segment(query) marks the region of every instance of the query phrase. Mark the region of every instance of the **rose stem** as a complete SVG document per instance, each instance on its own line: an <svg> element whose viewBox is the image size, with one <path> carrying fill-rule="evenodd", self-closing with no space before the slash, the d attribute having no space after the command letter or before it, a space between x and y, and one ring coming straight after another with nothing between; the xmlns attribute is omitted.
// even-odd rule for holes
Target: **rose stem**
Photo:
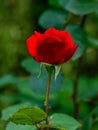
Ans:
<svg viewBox="0 0 98 130"><path fill-rule="evenodd" d="M79 106L78 93L78 83L81 72L82 62L83 56L79 58L77 66L77 70L76 77L74 81L73 92L73 96L74 110L74 116L77 120L79 117ZM81 28L84 28L86 19L87 17L87 15L84 15L82 18L80 25Z"/></svg>
<svg viewBox="0 0 98 130"><path fill-rule="evenodd" d="M50 89L51 78L51 74L48 74L48 80L47 84L46 97L45 102L46 112L48 116L49 108L49 103L48 105L49 101L49 97ZM46 119L46 124L49 124L48 117ZM48 128L46 129L48 130Z"/></svg>

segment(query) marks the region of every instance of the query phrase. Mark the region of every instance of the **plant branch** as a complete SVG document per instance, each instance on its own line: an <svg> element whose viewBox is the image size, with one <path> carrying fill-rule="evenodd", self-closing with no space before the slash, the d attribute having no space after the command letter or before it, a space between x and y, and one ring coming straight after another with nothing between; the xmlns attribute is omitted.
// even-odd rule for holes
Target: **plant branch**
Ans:
<svg viewBox="0 0 98 130"><path fill-rule="evenodd" d="M81 72L80 73L81 67L82 58L83 57L79 58L77 66L77 71L76 76L74 81L73 92L73 96L74 110L74 116L77 120L79 117L79 106L78 93L78 83Z"/></svg>
<svg viewBox="0 0 98 130"><path fill-rule="evenodd" d="M48 78L47 87L46 93L45 106L47 115L48 115L49 109L49 99L50 87L51 78L51 74L48 74ZM49 124L49 121L47 116L46 120L46 124ZM47 130L48 130L48 129L47 128Z"/></svg>
<svg viewBox="0 0 98 130"><path fill-rule="evenodd" d="M73 15L71 14L73 13L69 13L67 18L68 19L64 21L66 21L62 27L62 28L60 29L65 30L66 26L70 23L71 20Z"/></svg>
<svg viewBox="0 0 98 130"><path fill-rule="evenodd" d="M77 120L79 117L79 105L78 92L78 83L81 72L82 62L83 56L79 58L77 66L77 71L76 76L74 81L73 92L73 96L74 110L74 116ZM80 27L84 28L87 16L88 15L84 15L82 18L80 25Z"/></svg>
<svg viewBox="0 0 98 130"><path fill-rule="evenodd" d="M80 25L80 27L84 28L87 17L87 15L84 15L82 18Z"/></svg>

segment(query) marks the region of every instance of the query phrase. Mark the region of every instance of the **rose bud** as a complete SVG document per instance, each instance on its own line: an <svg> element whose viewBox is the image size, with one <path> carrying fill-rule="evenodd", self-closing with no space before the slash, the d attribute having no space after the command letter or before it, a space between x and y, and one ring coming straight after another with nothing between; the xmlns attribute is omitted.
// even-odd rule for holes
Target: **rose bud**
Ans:
<svg viewBox="0 0 98 130"><path fill-rule="evenodd" d="M50 28L48 29L42 34L38 32L35 31L34 34L27 39L26 43L29 54L38 62L46 63L48 64L57 65L62 64L67 61L72 57L75 52L77 48L77 45L74 44L72 38L68 32L66 31L64 31L58 30L54 28Z"/></svg>

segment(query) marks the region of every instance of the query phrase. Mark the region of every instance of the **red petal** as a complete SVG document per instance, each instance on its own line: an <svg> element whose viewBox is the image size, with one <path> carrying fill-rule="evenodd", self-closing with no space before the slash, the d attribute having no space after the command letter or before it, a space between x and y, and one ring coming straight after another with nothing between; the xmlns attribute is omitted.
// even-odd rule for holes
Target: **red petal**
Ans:
<svg viewBox="0 0 98 130"><path fill-rule="evenodd" d="M49 35L45 35L45 37L43 37L43 38L40 44L39 43L38 52L38 57L39 55L38 59L40 60L40 62L50 63L49 64L55 63L55 61L59 54L60 56L62 52L63 51L61 51L63 47L63 44L59 38L55 36Z"/></svg>
<svg viewBox="0 0 98 130"><path fill-rule="evenodd" d="M77 44L76 46L75 46L68 52L63 53L63 55L62 56L58 58L58 64L63 64L63 63L68 61L74 54L78 46Z"/></svg>
<svg viewBox="0 0 98 130"><path fill-rule="evenodd" d="M72 47L73 49L74 44L72 39L70 35L67 31L64 31L58 30L54 28L48 28L50 29L46 30L45 34L48 34L56 36L62 40L62 41L66 46L66 50L67 50Z"/></svg>
<svg viewBox="0 0 98 130"><path fill-rule="evenodd" d="M29 37L26 41L27 48L30 55L37 61L38 61L37 51L37 47L38 43L37 38L35 34L33 34L33 35Z"/></svg>
<svg viewBox="0 0 98 130"><path fill-rule="evenodd" d="M34 33L38 39L39 39L44 35L36 31L34 31Z"/></svg>
<svg viewBox="0 0 98 130"><path fill-rule="evenodd" d="M46 34L51 34L49 35L53 34L51 35L55 34L56 29L54 28L50 28L48 29L43 33Z"/></svg>
<svg viewBox="0 0 98 130"><path fill-rule="evenodd" d="M26 42L28 50L28 51L33 58L34 56L34 59L38 62L43 62L51 64L61 64L65 62L71 58L75 52L77 47L78 46L75 46L69 33L65 31L56 30L55 28L50 28L43 34L39 34L41 33L36 32L29 38L28 38Z"/></svg>

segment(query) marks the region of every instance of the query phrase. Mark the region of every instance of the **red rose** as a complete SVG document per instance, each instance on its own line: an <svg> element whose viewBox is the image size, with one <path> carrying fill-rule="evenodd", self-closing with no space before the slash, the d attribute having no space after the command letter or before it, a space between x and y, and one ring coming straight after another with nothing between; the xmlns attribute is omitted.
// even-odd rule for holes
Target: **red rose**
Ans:
<svg viewBox="0 0 98 130"><path fill-rule="evenodd" d="M55 64L53 65L60 64L61 64L65 62L71 58L76 50L77 46L76 44L75 46L70 35L67 31L63 31L57 30L54 28L50 28L43 33L43 34L37 32L33 32L35 33L30 37L28 38L26 42L28 51L33 58L38 62L42 62L50 64Z"/></svg>

